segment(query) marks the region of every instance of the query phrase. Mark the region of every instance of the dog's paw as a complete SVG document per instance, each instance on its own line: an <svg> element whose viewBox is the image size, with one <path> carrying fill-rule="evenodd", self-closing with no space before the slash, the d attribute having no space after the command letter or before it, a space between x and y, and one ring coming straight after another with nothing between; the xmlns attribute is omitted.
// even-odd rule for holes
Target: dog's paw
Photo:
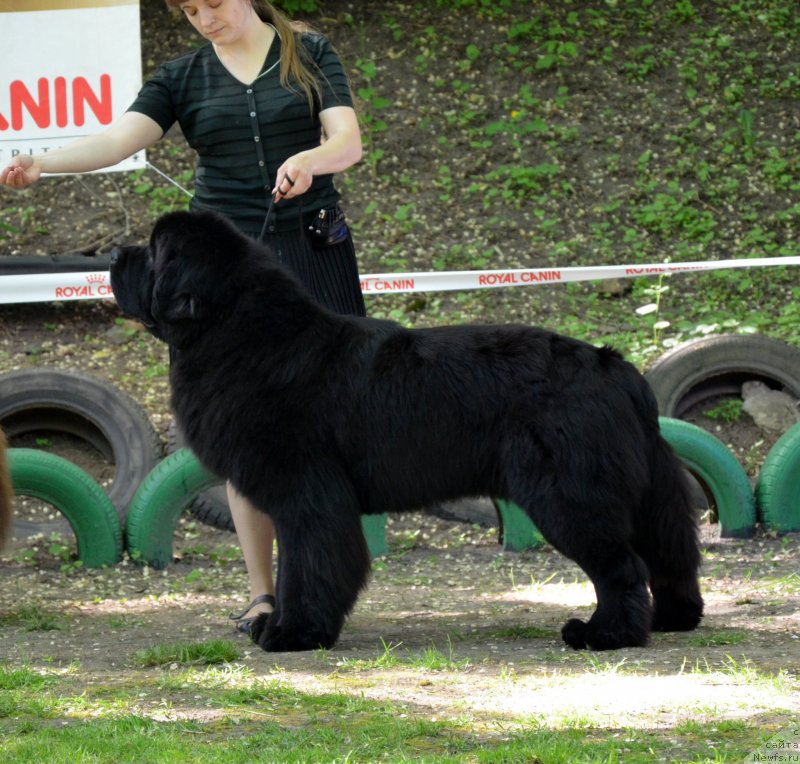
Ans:
<svg viewBox="0 0 800 764"><path fill-rule="evenodd" d="M648 633L644 630L625 629L621 627L617 629L610 628L606 625L599 624L591 620L587 623L577 619L570 619L562 629L562 638L567 644L575 649L589 649L598 651L618 649L628 647L642 647L648 643Z"/></svg>
<svg viewBox="0 0 800 764"><path fill-rule="evenodd" d="M665 632L682 631L690 631L696 629L700 622L702 617L702 610L693 609L686 611L664 610L657 607L654 614L652 627L653 631Z"/></svg>
<svg viewBox="0 0 800 764"><path fill-rule="evenodd" d="M257 619L251 631L251 639L266 652L285 652L306 651L332 647L336 643L336 638L319 634L316 630L307 627L300 629L289 629L284 626L277 626L276 619L267 616Z"/></svg>
<svg viewBox="0 0 800 764"><path fill-rule="evenodd" d="M691 631L699 625L703 615L703 605L702 598L698 595L692 598L680 598L667 596L662 594L655 601L652 627L653 631Z"/></svg>
<svg viewBox="0 0 800 764"><path fill-rule="evenodd" d="M263 613L258 615L252 623L249 630L249 635L252 641L257 644L259 643L262 636L268 628L268 623L270 619L271 613Z"/></svg>
<svg viewBox="0 0 800 764"><path fill-rule="evenodd" d="M564 626L561 631L561 635L564 642L575 650L586 649L587 645L586 638L587 624L579 619L570 619Z"/></svg>

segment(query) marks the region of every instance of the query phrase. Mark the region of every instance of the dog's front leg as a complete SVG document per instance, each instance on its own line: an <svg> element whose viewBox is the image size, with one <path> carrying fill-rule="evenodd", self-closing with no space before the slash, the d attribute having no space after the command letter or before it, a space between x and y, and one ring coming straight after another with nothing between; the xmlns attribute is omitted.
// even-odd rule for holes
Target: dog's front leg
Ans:
<svg viewBox="0 0 800 764"><path fill-rule="evenodd" d="M362 529L358 505L351 487L347 481L330 481L330 475L319 493L307 490L312 486L319 485L318 481L304 481L304 492L298 492L293 508L283 508L273 514L278 544L278 567L276 607L273 613L259 617L254 624L251 633L253 639L263 650L279 652L330 648L336 643L345 620L367 580L370 568L370 557Z"/></svg>

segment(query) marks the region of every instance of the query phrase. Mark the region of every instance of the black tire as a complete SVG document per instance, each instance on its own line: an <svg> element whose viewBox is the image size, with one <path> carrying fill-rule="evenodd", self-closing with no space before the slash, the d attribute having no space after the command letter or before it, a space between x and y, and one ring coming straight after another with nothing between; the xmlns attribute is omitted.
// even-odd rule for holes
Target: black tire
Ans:
<svg viewBox="0 0 800 764"><path fill-rule="evenodd" d="M756 487L756 499L764 528L780 533L800 531L800 423L783 434L770 450L761 469Z"/></svg>
<svg viewBox="0 0 800 764"><path fill-rule="evenodd" d="M724 395L741 396L741 383L751 380L761 381L773 389L784 389L795 397L800 399L800 348L760 335L712 335L682 344L662 355L645 374L658 402L659 413L663 416L679 419L697 404Z"/></svg>
<svg viewBox="0 0 800 764"><path fill-rule="evenodd" d="M69 461L53 454L33 449L11 449L7 452L14 494L35 497L54 506L62 513L74 532L77 541L78 557L86 567L97 568L115 564L121 560L123 545L123 534L119 518L114 507L106 494L93 478Z"/></svg>
<svg viewBox="0 0 800 764"><path fill-rule="evenodd" d="M189 512L197 519L205 524L218 529L235 532L234 525L229 506L225 484L219 482L213 486L197 494L189 506ZM186 446L185 440L179 430L174 420L168 428L167 451L169 455L178 451Z"/></svg>
<svg viewBox="0 0 800 764"><path fill-rule="evenodd" d="M158 462L163 452L161 441L144 410L131 397L108 382L88 374L72 370L42 368L10 372L0 375L0 424L6 433L10 446L15 446L15 440L31 433L57 433L71 435L89 444L114 465L114 476L108 491L108 496L122 522L138 486Z"/></svg>

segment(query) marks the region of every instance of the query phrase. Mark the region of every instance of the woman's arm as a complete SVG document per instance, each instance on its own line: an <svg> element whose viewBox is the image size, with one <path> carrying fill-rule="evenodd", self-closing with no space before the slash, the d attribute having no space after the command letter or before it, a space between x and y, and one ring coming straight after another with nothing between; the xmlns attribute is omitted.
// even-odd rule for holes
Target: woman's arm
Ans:
<svg viewBox="0 0 800 764"><path fill-rule="evenodd" d="M361 135L355 110L348 106L337 106L323 110L319 115L326 138L319 147L296 154L288 158L277 171L276 184L271 194L279 198L291 198L302 195L310 187L315 175L331 174L345 170L360 160L362 155Z"/></svg>
<svg viewBox="0 0 800 764"><path fill-rule="evenodd" d="M0 184L18 189L27 187L38 180L44 173L79 173L110 167L155 143L163 134L161 127L149 117L137 112L125 112L113 125L103 132L76 140L60 148L33 156L21 154L13 158L7 167L0 170Z"/></svg>

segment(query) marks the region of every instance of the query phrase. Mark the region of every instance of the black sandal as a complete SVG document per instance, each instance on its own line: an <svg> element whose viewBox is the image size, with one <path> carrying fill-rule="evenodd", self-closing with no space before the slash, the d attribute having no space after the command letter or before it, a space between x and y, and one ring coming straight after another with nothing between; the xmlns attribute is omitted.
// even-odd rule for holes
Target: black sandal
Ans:
<svg viewBox="0 0 800 764"><path fill-rule="evenodd" d="M239 613L230 613L229 619L235 621L237 631L249 635L253 624L260 614L247 618L243 617L254 607L261 604L268 604L275 608L276 606L276 601L274 596L270 594L264 594L258 596L251 601L244 610Z"/></svg>

